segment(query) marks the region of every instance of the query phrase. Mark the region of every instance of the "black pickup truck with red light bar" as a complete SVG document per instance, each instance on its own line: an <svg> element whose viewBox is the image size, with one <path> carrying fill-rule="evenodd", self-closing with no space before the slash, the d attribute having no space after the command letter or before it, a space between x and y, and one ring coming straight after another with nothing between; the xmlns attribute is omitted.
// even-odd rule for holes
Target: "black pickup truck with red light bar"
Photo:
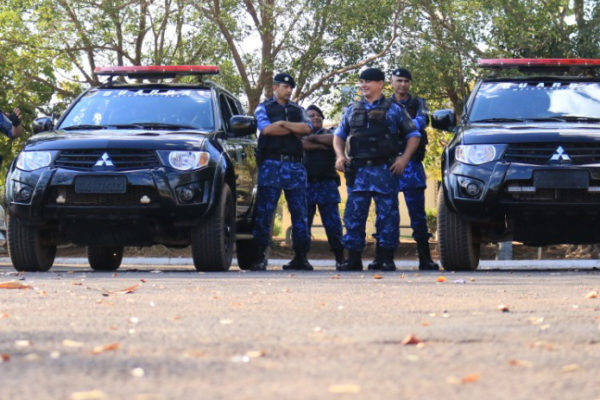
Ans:
<svg viewBox="0 0 600 400"><path fill-rule="evenodd" d="M237 238L238 263L242 269L250 267L257 256L251 239L258 168L255 161L256 123L252 117L245 116L241 103L233 94L213 83L202 81L202 75L219 73L219 68L212 66L134 66L97 68L95 74L106 78L104 83L81 94L56 123L46 117L34 121L34 134L9 168L5 193L8 210L8 249L14 267L20 271L46 271L53 265L57 245L71 243L87 246L89 263L94 270L116 270L121 264L124 246L145 246L160 244L170 247L191 246L195 267L202 271L225 271L230 267ZM181 76L195 76L192 83L182 83Z"/></svg>
<svg viewBox="0 0 600 400"><path fill-rule="evenodd" d="M457 124L452 110L437 110L432 117L433 127L455 133L442 155L442 189L439 194L438 209L438 241L442 265L447 270L474 270L479 266L480 244L511 240L537 246L562 243L579 244L600 242L600 78L597 74L600 63L599 59L483 59L478 66L492 70L491 74L477 83Z"/></svg>

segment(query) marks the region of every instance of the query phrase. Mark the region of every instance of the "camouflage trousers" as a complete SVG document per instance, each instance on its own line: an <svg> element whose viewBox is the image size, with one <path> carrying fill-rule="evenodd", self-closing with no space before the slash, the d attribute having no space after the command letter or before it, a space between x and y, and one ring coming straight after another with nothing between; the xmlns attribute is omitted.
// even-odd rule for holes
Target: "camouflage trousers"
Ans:
<svg viewBox="0 0 600 400"><path fill-rule="evenodd" d="M365 246L365 227L371 201L374 198L376 213L376 225L378 233L378 243L380 247L392 249L396 249L399 241L399 209L397 191L390 194L382 194L378 192L370 191L351 191L348 196L344 217L344 222L346 229L346 233L343 238L344 247L350 250L357 251L362 251Z"/></svg>
<svg viewBox="0 0 600 400"><path fill-rule="evenodd" d="M425 188L418 188L416 189L405 189L403 192L410 218L410 222L413 233L412 235L415 241L419 242L422 241L428 241L431 236L428 230L425 208Z"/></svg>
<svg viewBox="0 0 600 400"><path fill-rule="evenodd" d="M305 188L299 188L297 189L283 189L292 221L292 235L293 247L296 252L308 252L310 245L310 238L307 217L307 205L306 192ZM253 231L254 239L257 244L267 247L269 244L271 236L271 228L273 217L282 189L277 187L265 186L259 186L257 194L257 204L255 224Z"/></svg>

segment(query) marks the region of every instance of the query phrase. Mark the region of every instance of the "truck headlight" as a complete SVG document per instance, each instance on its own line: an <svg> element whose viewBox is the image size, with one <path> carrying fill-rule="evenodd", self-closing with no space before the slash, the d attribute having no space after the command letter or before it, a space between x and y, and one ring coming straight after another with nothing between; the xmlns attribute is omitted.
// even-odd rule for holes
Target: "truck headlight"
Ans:
<svg viewBox="0 0 600 400"><path fill-rule="evenodd" d="M494 160L502 154L502 150L493 145L457 145L455 152L455 156L457 160L465 164L480 165Z"/></svg>
<svg viewBox="0 0 600 400"><path fill-rule="evenodd" d="M25 171L31 171L45 167L49 166L51 163L53 158L54 152L46 151L25 151L20 153L17 159L16 166L18 168Z"/></svg>
<svg viewBox="0 0 600 400"><path fill-rule="evenodd" d="M171 151L168 156L168 160L171 167L180 170L192 170L199 169L205 167L208 163L210 159L210 155L208 152L200 151Z"/></svg>

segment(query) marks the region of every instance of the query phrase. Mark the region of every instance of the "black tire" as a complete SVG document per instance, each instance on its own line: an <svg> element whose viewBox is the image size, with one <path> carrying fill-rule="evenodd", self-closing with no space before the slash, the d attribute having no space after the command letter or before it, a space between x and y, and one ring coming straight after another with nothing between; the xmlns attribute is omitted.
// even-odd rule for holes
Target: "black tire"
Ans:
<svg viewBox="0 0 600 400"><path fill-rule="evenodd" d="M43 272L47 271L52 267L56 253L56 245L47 245L42 242L42 236L39 228L33 227L27 225L17 217L9 216L8 223L7 237L9 254L13 265L17 271L38 272Z"/></svg>
<svg viewBox="0 0 600 400"><path fill-rule="evenodd" d="M198 226L192 229L191 236L192 257L194 261L195 268L200 271L226 271L230 268L233 256L233 250L235 239L235 204L231 190L227 184L225 184L222 191L215 208L210 216Z"/></svg>
<svg viewBox="0 0 600 400"><path fill-rule="evenodd" d="M477 269L479 263L480 253L480 244L473 235L473 228L471 223L465 220L448 208L444 198L443 190L441 188L438 195L438 211L437 224L438 246L441 262L444 269L450 271L473 271Z"/></svg>
<svg viewBox="0 0 600 400"><path fill-rule="evenodd" d="M88 246L87 250L88 260L92 269L96 271L113 271L118 269L122 261L123 253L123 246Z"/></svg>

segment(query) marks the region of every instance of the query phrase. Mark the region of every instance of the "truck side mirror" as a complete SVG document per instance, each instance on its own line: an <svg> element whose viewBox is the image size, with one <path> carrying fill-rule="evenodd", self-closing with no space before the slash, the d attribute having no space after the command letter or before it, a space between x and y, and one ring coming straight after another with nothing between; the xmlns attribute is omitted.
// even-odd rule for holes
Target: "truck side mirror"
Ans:
<svg viewBox="0 0 600 400"><path fill-rule="evenodd" d="M432 125L433 128L451 132L455 132L454 131L456 127L456 123L455 114L453 110L449 109L442 110L438 110L434 111L431 117Z"/></svg>
<svg viewBox="0 0 600 400"><path fill-rule="evenodd" d="M52 117L45 116L44 117L40 117L35 119L33 122L33 133L36 134L42 132L49 131L53 130L54 126Z"/></svg>
<svg viewBox="0 0 600 400"><path fill-rule="evenodd" d="M255 118L250 116L240 115L234 115L230 120L230 128L232 133L234 137L238 137L245 136L256 133L257 127L257 122Z"/></svg>

